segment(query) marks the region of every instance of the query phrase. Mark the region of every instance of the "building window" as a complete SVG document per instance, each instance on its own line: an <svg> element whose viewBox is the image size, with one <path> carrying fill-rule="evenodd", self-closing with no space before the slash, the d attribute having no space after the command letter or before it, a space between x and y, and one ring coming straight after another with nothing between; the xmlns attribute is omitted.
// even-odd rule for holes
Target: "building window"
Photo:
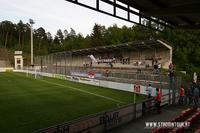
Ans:
<svg viewBox="0 0 200 133"><path fill-rule="evenodd" d="M17 59L17 64L21 64L21 60L19 59Z"/></svg>

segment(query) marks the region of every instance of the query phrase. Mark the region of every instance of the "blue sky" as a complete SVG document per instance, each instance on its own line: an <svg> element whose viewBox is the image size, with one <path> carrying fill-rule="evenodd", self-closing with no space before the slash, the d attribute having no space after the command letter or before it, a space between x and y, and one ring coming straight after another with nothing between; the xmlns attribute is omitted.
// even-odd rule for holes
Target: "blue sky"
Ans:
<svg viewBox="0 0 200 133"><path fill-rule="evenodd" d="M133 24L101 13L73 4L64 0L0 0L0 21L7 20L9 20L16 23L20 20L22 20L26 24L31 17L36 23L34 24L34 28L44 27L46 31L50 31L54 36L58 28L63 30L66 29L69 31L71 27L72 28L78 33L82 33L84 36L91 33L93 27L95 23L102 24L100 25L104 25L107 27L112 25L115 23L120 27L124 25L131 27ZM99 7L103 9L109 10L113 9L108 6L101 4L103 6ZM92 5L94 4L94 0L79 0L83 2L86 1L90 3ZM120 13L123 15L123 12Z"/></svg>

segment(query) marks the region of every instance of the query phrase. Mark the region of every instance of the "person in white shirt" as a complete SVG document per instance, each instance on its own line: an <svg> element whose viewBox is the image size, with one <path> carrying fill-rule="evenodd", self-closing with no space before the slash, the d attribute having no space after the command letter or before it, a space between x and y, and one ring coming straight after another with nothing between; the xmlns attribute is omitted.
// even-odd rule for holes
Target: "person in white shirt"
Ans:
<svg viewBox="0 0 200 133"><path fill-rule="evenodd" d="M150 83L147 89L148 98L151 98L152 92L152 87Z"/></svg>

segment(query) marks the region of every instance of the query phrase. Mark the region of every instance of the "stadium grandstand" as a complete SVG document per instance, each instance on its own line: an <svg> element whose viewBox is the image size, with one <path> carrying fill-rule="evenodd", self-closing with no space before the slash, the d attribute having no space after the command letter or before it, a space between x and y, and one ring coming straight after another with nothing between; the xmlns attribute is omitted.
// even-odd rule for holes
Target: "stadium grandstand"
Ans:
<svg viewBox="0 0 200 133"><path fill-rule="evenodd" d="M162 68L167 70L169 66L172 61L172 47L164 41L158 40L146 40L144 41L138 41L125 43L123 44L107 46L98 47L86 49L82 49L73 51L69 51L54 53L50 55L37 57L35 59L35 64L38 70L42 72L82 77L92 77L96 79L104 79L114 81L116 82L133 83L141 84L146 86L147 84L152 83L154 87L170 88L169 86L168 73L167 71L163 72L158 72L155 68L159 63Z"/></svg>
<svg viewBox="0 0 200 133"><path fill-rule="evenodd" d="M88 49L84 49L75 51L72 52L76 61L76 62L71 63L76 66L81 66L81 64L93 67L105 67L105 63L107 63L107 65L112 65L109 67L120 68L146 68L149 66L151 69L155 64L157 60L157 62L159 61L163 67L164 68L168 68L169 65L172 61L172 47L169 45L159 40L149 40L147 41L129 42L124 44L114 45L110 46L98 47ZM86 55L85 56L89 55L93 55L97 58L92 59L92 62L83 56Z"/></svg>
<svg viewBox="0 0 200 133"><path fill-rule="evenodd" d="M163 41L159 40L148 40L144 41L138 41L125 43L123 44L107 46L98 47L86 49L82 49L73 51L69 51L56 53L46 56L40 57L35 57L35 64L40 66L42 70L45 68L47 69L46 72L51 72L51 67L56 67L57 72L54 73L60 73L64 74L66 67L71 67L75 68L78 67L83 69L86 68L94 68L99 69L112 68L113 71L117 70L121 70L121 71L125 70L128 72L132 72L140 70L149 71L153 70L154 66L159 63L161 64L162 68L168 69L169 66L172 61L172 47Z"/></svg>

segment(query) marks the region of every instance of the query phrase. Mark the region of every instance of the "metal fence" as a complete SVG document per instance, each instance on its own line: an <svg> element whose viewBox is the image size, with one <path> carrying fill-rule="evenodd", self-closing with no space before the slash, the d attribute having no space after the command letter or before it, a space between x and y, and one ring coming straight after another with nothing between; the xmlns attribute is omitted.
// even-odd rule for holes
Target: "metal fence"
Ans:
<svg viewBox="0 0 200 133"><path fill-rule="evenodd" d="M35 65L38 69L39 71L44 72L57 74L68 75L73 76L73 74L77 74L74 76L85 76L87 77L92 73L99 76L93 77L95 78L114 81L118 82L118 81L131 83L143 85L148 86L148 84L151 84L152 86L167 89L178 91L182 83L182 78L180 77L171 77L171 79L168 75L164 74L155 74L153 73L153 69L147 68L142 68L144 69L138 68L112 67L112 68L108 66L102 67L98 67L87 65L82 62L89 61L86 59L87 55L80 55L78 56L73 54L73 52L58 52L60 53L56 53L45 56L41 56L35 57Z"/></svg>
<svg viewBox="0 0 200 133"><path fill-rule="evenodd" d="M45 56L39 56L35 57L35 65L43 66L42 67L42 71L43 71L60 74L68 74L73 70L93 70L100 71L105 68L110 70L113 72L133 73L153 73L153 69L151 68L142 68L139 66L132 66L132 68L131 69L129 65L129 68L125 67L127 64L119 65L119 64L114 67L109 66L109 63L99 63L96 66L94 62L92 66L92 62L88 55L81 55L73 54L73 52L65 51L67 52L63 52L55 53ZM116 68L117 66L117 70Z"/></svg>

